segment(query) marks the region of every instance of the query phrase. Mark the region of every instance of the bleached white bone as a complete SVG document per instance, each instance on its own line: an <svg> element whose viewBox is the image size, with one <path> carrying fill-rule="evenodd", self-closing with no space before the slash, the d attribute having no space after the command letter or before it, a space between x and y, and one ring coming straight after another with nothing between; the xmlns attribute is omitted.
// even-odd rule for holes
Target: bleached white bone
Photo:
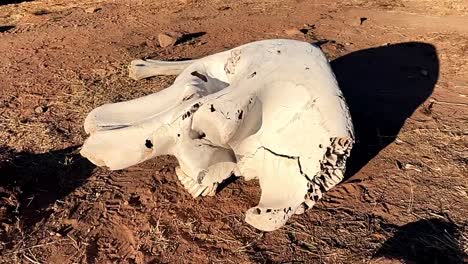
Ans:
<svg viewBox="0 0 468 264"><path fill-rule="evenodd" d="M189 66L195 62L193 60L170 62L147 59L145 60L133 60L130 65L129 70L129 77L135 80L138 80L158 75L177 75L181 73L185 69Z"/></svg>
<svg viewBox="0 0 468 264"><path fill-rule="evenodd" d="M130 75L134 80L164 74L180 74L172 86L158 93L126 102L105 105L92 111L85 120L85 129L90 135L80 152L97 165L120 169L133 165L158 155L169 154L177 158L180 165L175 171L183 186L194 196L214 194L219 183L235 172L250 180L258 177L262 191L259 205L246 211L246 221L258 229L269 231L282 227L294 213L298 214L313 206L324 193L342 180L346 161L353 144L353 128L347 106L326 58L319 48L304 42L289 40L265 40L251 43L197 60L178 62L165 62L149 60L137 60L132 62L129 68Z"/></svg>

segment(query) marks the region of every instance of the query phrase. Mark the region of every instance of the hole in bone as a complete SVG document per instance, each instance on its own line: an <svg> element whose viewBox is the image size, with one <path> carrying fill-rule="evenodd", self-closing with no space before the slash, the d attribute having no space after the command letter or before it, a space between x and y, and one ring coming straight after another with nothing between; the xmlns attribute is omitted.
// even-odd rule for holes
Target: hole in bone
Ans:
<svg viewBox="0 0 468 264"><path fill-rule="evenodd" d="M248 79L253 78L256 74L256 72L254 72L248 76Z"/></svg>
<svg viewBox="0 0 468 264"><path fill-rule="evenodd" d="M145 65L143 64L137 64L134 66L141 67L145 67Z"/></svg>
<svg viewBox="0 0 468 264"><path fill-rule="evenodd" d="M253 214L260 215L261 213L261 209L260 208L256 208L253 210Z"/></svg>
<svg viewBox="0 0 468 264"><path fill-rule="evenodd" d="M278 52L276 53L281 54L281 51L279 50L276 51Z"/></svg>
<svg viewBox="0 0 468 264"><path fill-rule="evenodd" d="M152 141L147 139L145 142L145 146L148 148L152 148L153 146L152 142L150 142Z"/></svg>
<svg viewBox="0 0 468 264"><path fill-rule="evenodd" d="M213 112L217 110L215 109L213 104L211 104L210 109L211 112Z"/></svg>
<svg viewBox="0 0 468 264"><path fill-rule="evenodd" d="M240 121L243 117L243 110L241 110L238 116L238 118Z"/></svg>
<svg viewBox="0 0 468 264"><path fill-rule="evenodd" d="M273 210L271 209L267 209L266 212L269 213Z"/></svg>
<svg viewBox="0 0 468 264"><path fill-rule="evenodd" d="M191 75L199 78L205 82L208 82L208 80L206 76L202 74L198 73L200 72L194 71L190 73L192 74Z"/></svg>

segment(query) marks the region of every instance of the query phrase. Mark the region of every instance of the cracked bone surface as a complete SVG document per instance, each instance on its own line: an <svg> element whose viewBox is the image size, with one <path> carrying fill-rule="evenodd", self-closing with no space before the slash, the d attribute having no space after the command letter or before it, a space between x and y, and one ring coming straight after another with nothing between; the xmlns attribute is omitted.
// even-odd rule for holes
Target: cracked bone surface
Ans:
<svg viewBox="0 0 468 264"><path fill-rule="evenodd" d="M282 227L293 214L299 214L312 207L323 194L342 180L346 162L354 141L353 128L348 108L327 59L319 48L308 43L292 40L277 39L258 41L196 60L176 62L165 62L153 60L132 60L129 70L130 77L136 80L158 75L179 75L171 86L157 93L129 101L104 105L95 109L87 116L84 126L89 136L82 147L81 154L97 165L106 166L113 170L123 169L159 155L174 155L179 163L176 173L182 185L195 197L215 194L217 185L233 174L249 179L258 179L261 187L261 197L258 205L246 211L246 222L261 230L271 231Z"/></svg>

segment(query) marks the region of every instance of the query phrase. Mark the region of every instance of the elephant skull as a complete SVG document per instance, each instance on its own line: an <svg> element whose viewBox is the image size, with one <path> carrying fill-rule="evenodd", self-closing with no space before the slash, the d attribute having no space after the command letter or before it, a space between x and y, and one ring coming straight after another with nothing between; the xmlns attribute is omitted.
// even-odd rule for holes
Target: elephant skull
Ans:
<svg viewBox="0 0 468 264"><path fill-rule="evenodd" d="M195 197L215 194L218 184L233 174L242 176L246 179L259 179L262 194L259 204L246 212L246 221L258 229L269 231L281 228L294 213L299 214L312 207L323 194L342 180L346 161L354 142L353 127L346 103L327 60L320 49L308 43L291 40L266 40L251 43L223 52L192 61L166 62L151 60L134 60L129 67L130 77L140 79L158 75L178 75L172 86L157 93L129 101L104 105L95 109L86 117L84 128L89 135L80 153L96 165L106 166L113 170L123 169L160 155L174 155L179 163L176 173L183 186Z"/></svg>

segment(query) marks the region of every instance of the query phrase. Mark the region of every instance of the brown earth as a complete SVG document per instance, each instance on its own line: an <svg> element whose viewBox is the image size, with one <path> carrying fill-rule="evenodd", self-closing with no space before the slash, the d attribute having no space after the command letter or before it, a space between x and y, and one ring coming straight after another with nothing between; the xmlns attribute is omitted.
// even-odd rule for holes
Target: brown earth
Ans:
<svg viewBox="0 0 468 264"><path fill-rule="evenodd" d="M0 7L0 262L5 263L459 263L468 262L468 137L468 2L464 0L401 0L297 1L147 0L60 0L20 1L2 0ZM135 98L167 87L174 78L160 77L136 82L128 78L126 66L132 59L146 57L161 59L197 58L249 42L268 38L293 38L319 44L329 57L352 112L358 141L348 165L347 180L327 193L321 202L305 214L296 216L282 229L268 233L255 230L244 222L242 214L259 200L259 183L233 179L216 197L193 199L183 190L174 173L175 159L170 157L162 157L122 171L113 172L95 167L79 156L78 150L86 136L82 127L83 119L91 109L105 103ZM174 46L163 48L158 45L157 34L165 31L183 31L198 34Z"/></svg>

